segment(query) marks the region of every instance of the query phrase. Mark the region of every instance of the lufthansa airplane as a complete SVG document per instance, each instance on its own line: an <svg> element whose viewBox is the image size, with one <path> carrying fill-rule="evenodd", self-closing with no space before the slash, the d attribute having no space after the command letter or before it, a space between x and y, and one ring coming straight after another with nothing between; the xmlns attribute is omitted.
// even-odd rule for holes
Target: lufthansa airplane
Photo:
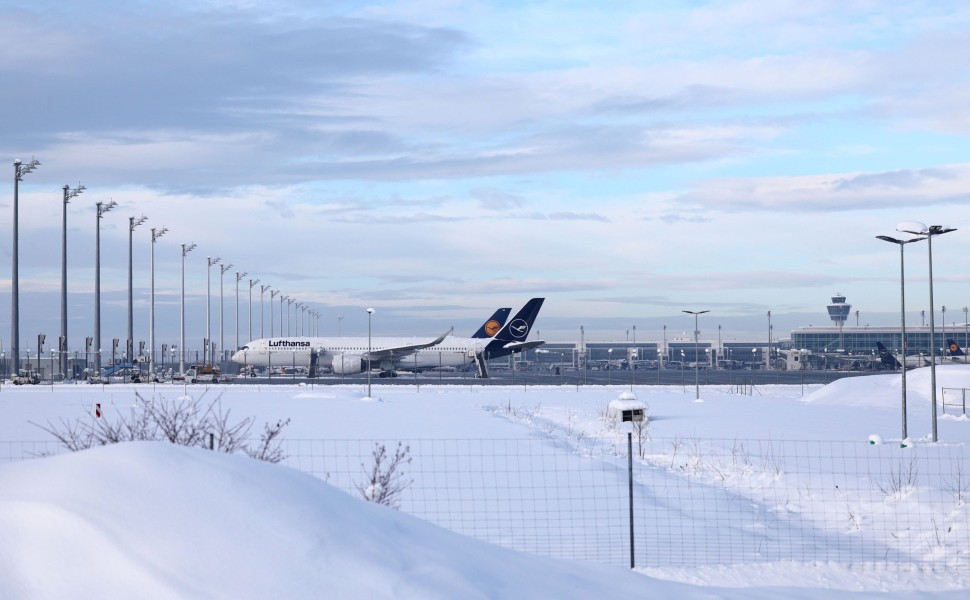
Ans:
<svg viewBox="0 0 970 600"><path fill-rule="evenodd" d="M334 374L356 374L379 368L381 377L395 376L395 369L422 370L443 367L460 367L475 363L480 376L488 377L485 361L539 346L544 342L527 338L544 299L534 297L509 322L503 323L511 309L500 309L471 337L456 337L448 332L432 340L380 337L331 337L263 338L248 343L233 355L232 360L242 365L263 367L290 366L329 367Z"/></svg>

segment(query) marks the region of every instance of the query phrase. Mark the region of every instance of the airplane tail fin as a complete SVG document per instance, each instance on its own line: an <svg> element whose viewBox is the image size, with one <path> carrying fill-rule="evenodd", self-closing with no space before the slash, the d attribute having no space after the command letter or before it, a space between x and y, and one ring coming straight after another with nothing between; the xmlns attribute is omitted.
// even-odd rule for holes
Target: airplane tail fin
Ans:
<svg viewBox="0 0 970 600"><path fill-rule="evenodd" d="M954 339L948 339L947 344L950 357L961 357L966 355L959 345Z"/></svg>
<svg viewBox="0 0 970 600"><path fill-rule="evenodd" d="M481 326L471 337L477 339L494 337L502 328L505 324L511 311L511 308L500 308L487 320Z"/></svg>
<svg viewBox="0 0 970 600"><path fill-rule="evenodd" d="M542 306L545 298L533 298L508 322L504 325L498 333L494 336L494 340L502 342L518 342L525 341Z"/></svg>
<svg viewBox="0 0 970 600"><path fill-rule="evenodd" d="M899 368L902 366L898 359L895 357L889 349L885 347L883 343L877 341L878 354L880 358L881 362L884 367L894 369Z"/></svg>

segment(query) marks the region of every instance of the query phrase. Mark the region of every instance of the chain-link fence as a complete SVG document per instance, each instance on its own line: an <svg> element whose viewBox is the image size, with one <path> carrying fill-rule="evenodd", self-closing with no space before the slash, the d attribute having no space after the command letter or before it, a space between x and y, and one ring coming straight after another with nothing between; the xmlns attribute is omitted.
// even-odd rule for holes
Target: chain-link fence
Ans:
<svg viewBox="0 0 970 600"><path fill-rule="evenodd" d="M830 563L856 568L970 569L970 471L964 471L970 452L967 445L928 444L911 447L853 442L679 438L643 440L632 434L632 471L628 469L627 439L619 434L615 439L533 437L516 439L283 440L284 464L316 476L349 493L360 496L374 465L374 452L384 446L392 454L400 442L408 458L398 465L406 484L398 499L400 510L457 532L510 548L548 556L620 564L630 564L630 477L632 472L633 550L637 567L683 567L781 562ZM0 462L63 452L52 442L0 442Z"/></svg>

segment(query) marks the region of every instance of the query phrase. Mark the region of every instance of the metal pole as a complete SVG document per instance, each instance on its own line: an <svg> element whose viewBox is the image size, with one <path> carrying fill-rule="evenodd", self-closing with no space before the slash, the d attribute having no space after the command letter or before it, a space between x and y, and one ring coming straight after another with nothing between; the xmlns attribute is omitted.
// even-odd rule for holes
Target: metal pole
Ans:
<svg viewBox="0 0 970 600"><path fill-rule="evenodd" d="M371 344L371 317L374 312L373 308L367 308L368 318L368 344L367 367L367 373L368 391L367 396L371 398L371 355L372 351Z"/></svg>
<svg viewBox="0 0 970 600"><path fill-rule="evenodd" d="M149 343L150 347L149 360L149 379L154 382L155 366L155 273L155 245L158 239L167 232L167 228L164 227L158 230L151 228L152 245L151 243L151 266L150 264L151 278L150 313L150 339Z"/></svg>
<svg viewBox="0 0 970 600"><path fill-rule="evenodd" d="M68 345L67 316L67 206L71 198L75 197L86 189L80 184L72 190L68 185L63 185L63 207L62 230L62 262L61 291L61 336L59 341L60 367L63 379L67 379L67 349Z"/></svg>
<svg viewBox="0 0 970 600"><path fill-rule="evenodd" d="M934 315L935 313L933 291L932 250L932 231L927 236L929 264L929 293L930 315L930 346L931 368L930 376L931 380L931 418L932 440L935 444L938 440L937 413L936 377L935 340L935 328Z"/></svg>
<svg viewBox="0 0 970 600"><path fill-rule="evenodd" d="M134 360L133 315L133 230L148 220L144 215L138 218L134 217L129 217L129 234L128 279L128 300L126 354L128 363L132 365Z"/></svg>
<svg viewBox="0 0 970 600"><path fill-rule="evenodd" d="M259 284L259 279L252 280L252 278L249 282L249 336L251 341L253 339L252 322L252 291L255 285ZM262 295L261 297L261 311L262 309ZM262 336L262 328L261 330L261 338Z"/></svg>
<svg viewBox="0 0 970 600"><path fill-rule="evenodd" d="M11 287L12 292L11 301L12 318L11 323L11 344L12 366L10 372L15 374L19 367L19 256L18 252L19 230L19 218L18 214L19 200L19 183L24 175L34 170L40 163L34 158L24 166L18 158L13 163L15 173L14 182L13 219L12 274Z"/></svg>
<svg viewBox="0 0 970 600"><path fill-rule="evenodd" d="M634 534L633 479L632 439L632 432L627 432L628 442L628 482L629 504L629 528L630 550L630 568L635 569Z"/></svg>
<svg viewBox="0 0 970 600"><path fill-rule="evenodd" d="M237 351L241 347L239 335L239 284L242 278L249 274L246 272L235 272L236 280L236 290L235 305L236 347ZM250 301L250 314L251 312L251 299Z"/></svg>
<svg viewBox="0 0 970 600"><path fill-rule="evenodd" d="M901 399L902 424L901 434L902 432L901 446L904 445L908 436L907 429L907 397L906 374L906 349L905 306L904 250L905 243L899 243L900 253L900 279L901 301L901 346L902 350L901 371Z"/></svg>
<svg viewBox="0 0 970 600"><path fill-rule="evenodd" d="M181 290L180 313L180 334L179 357L179 372L184 375L185 371L184 365L185 353L185 258L186 254L195 248L196 244L192 243L188 245L184 244L181 245Z"/></svg>
<svg viewBox="0 0 970 600"><path fill-rule="evenodd" d="M206 309L206 326L205 347L203 353L203 364L209 364L213 362L209 351L211 346L211 325L210 321L211 313L210 307L211 293L211 288L210 284L211 276L211 266L219 263L220 259L219 256L213 260L211 257L207 257L207 286Z"/></svg>
<svg viewBox="0 0 970 600"><path fill-rule="evenodd" d="M232 264L220 265L220 341L219 345L220 349L219 359L221 363L225 356L224 337L224 275L232 266Z"/></svg>

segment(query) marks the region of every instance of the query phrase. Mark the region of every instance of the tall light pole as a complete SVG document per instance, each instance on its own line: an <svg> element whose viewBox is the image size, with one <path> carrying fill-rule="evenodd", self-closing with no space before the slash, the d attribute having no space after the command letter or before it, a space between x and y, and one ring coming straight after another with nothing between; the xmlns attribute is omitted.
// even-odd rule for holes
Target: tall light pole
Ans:
<svg viewBox="0 0 970 600"><path fill-rule="evenodd" d="M292 298L287 298L286 314L287 328L287 336L291 336L290 322L291 324L290 313L290 307L293 306L296 301Z"/></svg>
<svg viewBox="0 0 970 600"><path fill-rule="evenodd" d="M280 309L280 337L284 336L283 329L283 318L285 302L288 298L280 293L280 302L281 300ZM288 331L287 334L288 336Z"/></svg>
<svg viewBox="0 0 970 600"><path fill-rule="evenodd" d="M695 319L694 338L695 336L695 353L694 357L695 361L695 400L699 398L699 366L698 353L699 349L698 342L699 338L698 317L700 314L704 314L710 312L709 310L694 311L686 310L682 310L683 313L694 315Z"/></svg>
<svg viewBox="0 0 970 600"><path fill-rule="evenodd" d="M239 282L249 273L245 272L237 272L235 274L236 279L235 292L235 322L236 342L235 349L241 348L239 334ZM250 310L251 308L251 300L250 302Z"/></svg>
<svg viewBox="0 0 970 600"><path fill-rule="evenodd" d="M13 210L13 226L12 236L13 240L12 253L11 307L12 311L11 328L11 358L12 364L11 373L16 373L20 366L19 355L19 272L18 243L19 235L18 230L19 184L23 176L33 171L41 163L35 159L26 164L22 164L21 160L17 159L13 163L15 172L14 183Z"/></svg>
<svg viewBox="0 0 970 600"><path fill-rule="evenodd" d="M907 399L906 376L906 346L907 348L905 321L905 290L904 267L904 246L909 243L921 241L926 238L920 237L904 240L893 238L889 236L876 236L878 239L892 243L897 244L900 250L900 282L901 304L901 354L902 358L901 362L901 397L902 427L901 432L902 436L901 446L905 445L905 441L908 437L907 418Z"/></svg>
<svg viewBox="0 0 970 600"><path fill-rule="evenodd" d="M267 285L261 285L260 300L260 336L261 338L265 337L264 330L264 317L265 313L263 300L265 292L271 289L271 286Z"/></svg>
<svg viewBox="0 0 970 600"><path fill-rule="evenodd" d="M180 332L179 355L179 373L184 375L185 371L184 365L185 351L185 256L196 247L196 243L184 244L181 245L181 290L180 313Z"/></svg>
<svg viewBox="0 0 970 600"><path fill-rule="evenodd" d="M96 202L96 258L95 281L95 347L97 352L95 360L95 371L100 377L101 365L101 314L100 291L100 222L104 215L118 205L115 201L111 200L108 203Z"/></svg>
<svg viewBox="0 0 970 600"><path fill-rule="evenodd" d="M219 345L220 349L219 359L221 363L225 356L224 337L224 274L232 268L232 264L224 264L220 266L220 341Z"/></svg>
<svg viewBox="0 0 970 600"><path fill-rule="evenodd" d="M968 347L968 337L970 337L970 319L968 319L968 306L963 307L963 311L965 314L965 339L964 348L967 349ZM965 350L964 355L964 361L966 365L967 359L967 353Z"/></svg>
<svg viewBox="0 0 970 600"><path fill-rule="evenodd" d="M210 293L211 267L219 263L221 258L217 257L214 259L207 257L207 286L206 309L206 327L205 346L203 354L203 364L209 364L213 362L209 352L211 345L211 329L210 318L211 314L210 307L211 291Z"/></svg>
<svg viewBox="0 0 970 600"><path fill-rule="evenodd" d="M768 329L768 350L766 363L768 371L772 369L771 361L771 341L772 336L771 315L771 310L767 311Z"/></svg>
<svg viewBox="0 0 970 600"><path fill-rule="evenodd" d="M270 303L270 308L269 312L270 316L270 337L273 337L274 333L274 308L273 304L275 296L282 293L278 290L270 289L271 298Z"/></svg>
<svg viewBox="0 0 970 600"><path fill-rule="evenodd" d="M366 311L368 315L368 343L367 366L367 371L368 391L367 396L371 398L371 355L372 351L371 342L371 320L372 314L376 311L372 308L367 308Z"/></svg>
<svg viewBox="0 0 970 600"><path fill-rule="evenodd" d="M144 223L148 219L143 215L140 217L129 217L129 234L128 279L128 301L127 324L127 331L126 354L128 363L133 364L134 357L133 334L133 246L132 242L134 229Z"/></svg>
<svg viewBox="0 0 970 600"><path fill-rule="evenodd" d="M253 289L259 283L259 279L249 279L249 340L253 339ZM259 336L263 338L263 295L260 291L259 298Z"/></svg>
<svg viewBox="0 0 970 600"><path fill-rule="evenodd" d="M932 255L932 236L940 235L957 230L953 228L946 228L939 225L928 226L918 222L905 222L897 225L897 231L925 237L928 243L929 287L930 319L930 346L931 368L931 402L932 416L931 420L932 430L932 439L934 443L938 441L937 420L936 377L935 368L936 364L935 355L935 336L933 286Z"/></svg>
<svg viewBox="0 0 970 600"><path fill-rule="evenodd" d="M161 229L151 228L151 262L150 266L151 276L150 312L149 353L149 380L154 382L155 362L155 348L154 344L155 320L155 245L158 239L160 238L168 231L166 227L162 227Z"/></svg>
<svg viewBox="0 0 970 600"><path fill-rule="evenodd" d="M67 321L67 206L70 200L84 191L85 187L79 183L73 190L67 185L63 185L63 207L62 230L62 263L61 286L61 333L59 341L59 363L62 379L67 379L67 350L68 344Z"/></svg>

